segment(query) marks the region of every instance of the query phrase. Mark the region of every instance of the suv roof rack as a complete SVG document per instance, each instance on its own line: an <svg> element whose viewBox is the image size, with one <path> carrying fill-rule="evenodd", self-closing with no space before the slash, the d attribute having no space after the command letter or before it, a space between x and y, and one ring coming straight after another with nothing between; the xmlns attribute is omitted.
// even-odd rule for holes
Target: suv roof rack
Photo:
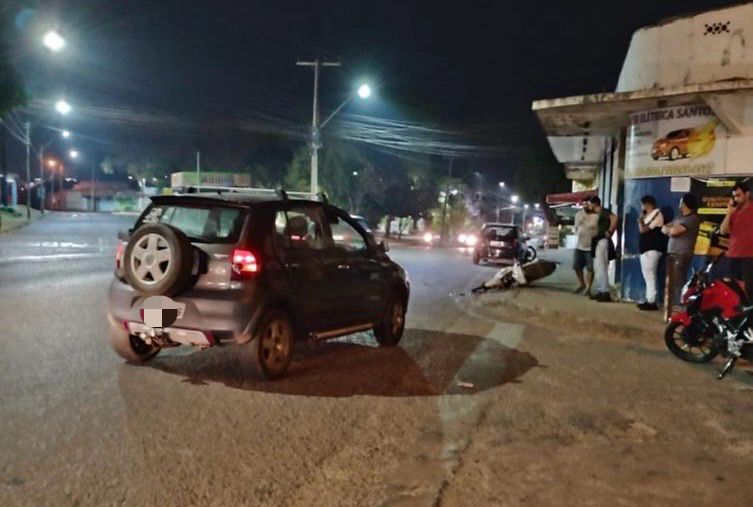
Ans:
<svg viewBox="0 0 753 507"><path fill-rule="evenodd" d="M323 193L315 194L310 192L292 191L287 191L281 188L277 189L246 187L205 186L200 187L192 186L178 188L178 194L217 194L221 195L225 193L265 196L275 195L284 200L295 199L318 200L327 203L327 198Z"/></svg>

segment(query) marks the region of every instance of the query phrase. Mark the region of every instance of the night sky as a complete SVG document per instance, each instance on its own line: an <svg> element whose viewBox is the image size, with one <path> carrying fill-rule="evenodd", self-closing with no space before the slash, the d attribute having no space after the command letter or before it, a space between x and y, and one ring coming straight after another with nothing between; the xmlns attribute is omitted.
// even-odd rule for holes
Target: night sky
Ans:
<svg viewBox="0 0 753 507"><path fill-rule="evenodd" d="M384 117L468 134L451 140L505 149L519 145L541 146L542 135L529 108L533 99L613 90L633 31L667 17L734 3L729 1L537 2L470 1L460 2L389 1L235 1L151 0L41 1L35 9L20 11L17 2L4 0L3 16L14 16L13 53L33 102L25 113L37 116L39 123L59 121L39 116L54 97L65 95L77 109L66 125L88 138L80 148L101 157L121 142L140 136L175 144L203 143L209 155L233 148L200 138L212 129L251 140L261 132L301 142L311 115L312 72L295 66L296 59L330 58L342 60L343 68L325 70L321 85L322 115L326 116L362 77L377 83L378 95L367 103L353 103L345 112ZM41 29L56 24L70 42L65 54L49 55L36 44Z"/></svg>

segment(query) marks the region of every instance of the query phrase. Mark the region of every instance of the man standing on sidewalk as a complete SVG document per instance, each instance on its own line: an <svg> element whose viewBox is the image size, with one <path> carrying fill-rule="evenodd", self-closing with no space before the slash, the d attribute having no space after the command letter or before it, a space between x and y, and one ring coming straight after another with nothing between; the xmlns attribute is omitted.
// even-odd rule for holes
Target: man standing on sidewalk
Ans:
<svg viewBox="0 0 753 507"><path fill-rule="evenodd" d="M730 259L730 265L733 277L745 283L745 289L749 299L753 299L753 205L750 191L745 183L739 182L733 188L733 196L729 203L726 216L721 225L720 233L730 235L727 255Z"/></svg>
<svg viewBox="0 0 753 507"><path fill-rule="evenodd" d="M573 266L579 285L575 290L575 294L585 292L586 295L590 296L594 278L593 259L591 255L591 248L593 239L597 232L597 226L598 216L592 211L590 202L586 201L583 205L583 207L575 216L574 223L577 240L576 247L574 253ZM584 269L587 270L584 278Z"/></svg>
<svg viewBox="0 0 753 507"><path fill-rule="evenodd" d="M641 270L646 286L645 301L637 305L640 310L654 311L659 309L656 302L657 292L657 273L660 260L666 250L666 239L661 230L664 224L664 217L658 208L655 196L647 195L641 198L642 212L638 222L640 232L639 245Z"/></svg>
<svg viewBox="0 0 753 507"><path fill-rule="evenodd" d="M609 286L608 271L610 258L614 258L614 246L612 243L611 238L617 228L618 221L618 217L609 209L602 207L601 201L599 197L595 196L590 199L592 210L597 216L597 232L592 242L592 252L594 267L594 273L597 286L597 294L591 297L595 300L601 302L612 302Z"/></svg>
<svg viewBox="0 0 753 507"><path fill-rule="evenodd" d="M700 220L696 212L698 205L698 201L695 195L688 193L682 197L680 204L680 216L671 223L663 226L662 231L665 235L669 236L668 251L669 256L668 265L669 284L668 289L671 296L670 305L675 306L680 304L682 288L686 282L688 269L692 261L697 237L700 226Z"/></svg>

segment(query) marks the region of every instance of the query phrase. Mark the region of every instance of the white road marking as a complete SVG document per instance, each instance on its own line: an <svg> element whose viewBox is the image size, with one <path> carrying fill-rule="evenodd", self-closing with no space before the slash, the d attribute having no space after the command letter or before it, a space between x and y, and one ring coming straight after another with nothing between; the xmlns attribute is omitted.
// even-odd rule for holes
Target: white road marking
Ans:
<svg viewBox="0 0 753 507"><path fill-rule="evenodd" d="M4 264L16 262L25 262L23 261L36 262L53 260L86 258L109 257L110 253L67 253L63 254L37 255L20 256L0 258L0 264Z"/></svg>

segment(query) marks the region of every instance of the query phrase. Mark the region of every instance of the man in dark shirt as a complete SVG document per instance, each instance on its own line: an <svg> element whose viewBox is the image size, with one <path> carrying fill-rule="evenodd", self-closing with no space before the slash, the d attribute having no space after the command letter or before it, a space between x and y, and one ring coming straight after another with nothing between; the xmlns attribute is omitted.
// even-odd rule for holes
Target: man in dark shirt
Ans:
<svg viewBox="0 0 753 507"><path fill-rule="evenodd" d="M733 196L729 203L726 216L720 227L720 232L730 235L729 246L727 254L731 261L730 266L734 278L744 281L747 294L749 298L753 298L753 204L750 191L746 184L739 182L733 188Z"/></svg>
<svg viewBox="0 0 753 507"><path fill-rule="evenodd" d="M662 232L669 237L668 247L667 251L669 255L668 265L670 284L669 288L671 297L670 305L675 306L680 304L682 288L687 280L687 273L693 258L696 241L700 226L700 219L697 214L698 200L695 195L688 193L682 197L680 204L680 215L673 222L662 227Z"/></svg>

